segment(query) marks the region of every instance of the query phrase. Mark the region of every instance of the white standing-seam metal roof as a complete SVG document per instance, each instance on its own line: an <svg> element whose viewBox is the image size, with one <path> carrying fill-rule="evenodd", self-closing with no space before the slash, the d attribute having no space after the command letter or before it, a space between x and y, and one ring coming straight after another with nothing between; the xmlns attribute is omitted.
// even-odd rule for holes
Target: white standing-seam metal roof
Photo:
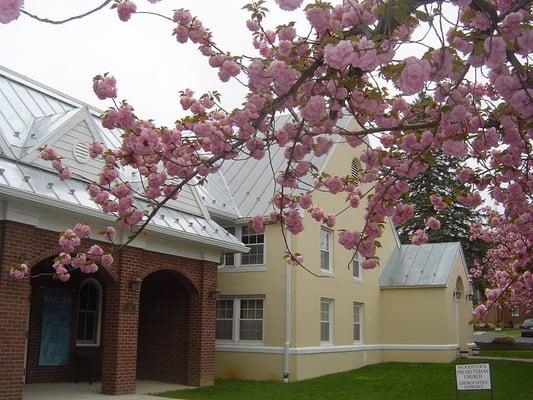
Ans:
<svg viewBox="0 0 533 400"><path fill-rule="evenodd" d="M395 248L382 272L380 276L379 283L381 288L410 287L446 287L458 255L462 258L462 262L466 273L466 265L464 258L461 244L458 242L450 242L448 243L430 243L419 245L403 245L399 248Z"/></svg>
<svg viewBox="0 0 533 400"><path fill-rule="evenodd" d="M201 189L208 208L212 208L214 212L221 211L220 206L223 202L227 213L229 208L237 217L245 219L259 215L267 215L274 210L271 200L276 187L275 181L279 171L284 170L287 160L284 155L285 147L273 145L263 159L257 160L244 154L233 160L224 160L220 168L221 174L219 178L208 176L206 184ZM311 155L305 159L310 162L319 170L321 170L334 150L334 144L328 154L318 157ZM289 114L276 117L275 126L279 128L292 118ZM345 128L351 122L351 117L343 117L337 124ZM225 185L219 184L220 179L224 181ZM334 135L334 139L339 137Z"/></svg>
<svg viewBox="0 0 533 400"><path fill-rule="evenodd" d="M44 143L61 133L66 123L78 115L86 115L107 147L116 149L120 144L120 129L109 130L102 127L100 119L101 111L84 103L38 83L0 66L0 194L7 197L22 198L57 207L64 206L81 214L87 214L106 219L113 219L112 215L105 215L97 204L93 202L86 190L88 183L80 179L60 180L55 171L43 166L40 158L35 161L40 165L31 162L28 156ZM177 207L169 206L163 207L149 225L150 229L173 236L235 251L244 252L249 251L242 243L205 214L200 212L196 215L184 212L177 203ZM136 205L147 209L148 203L138 200ZM79 169L88 168L87 164L80 163ZM199 210L203 207L198 201Z"/></svg>

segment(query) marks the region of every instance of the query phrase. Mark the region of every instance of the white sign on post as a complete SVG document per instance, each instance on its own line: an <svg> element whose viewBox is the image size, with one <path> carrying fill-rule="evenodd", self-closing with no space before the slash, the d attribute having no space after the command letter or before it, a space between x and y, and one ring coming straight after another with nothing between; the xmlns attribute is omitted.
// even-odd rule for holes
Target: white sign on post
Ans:
<svg viewBox="0 0 533 400"><path fill-rule="evenodd" d="M459 364L455 366L456 371L457 391L480 390L491 390L490 364L486 363L479 364Z"/></svg>

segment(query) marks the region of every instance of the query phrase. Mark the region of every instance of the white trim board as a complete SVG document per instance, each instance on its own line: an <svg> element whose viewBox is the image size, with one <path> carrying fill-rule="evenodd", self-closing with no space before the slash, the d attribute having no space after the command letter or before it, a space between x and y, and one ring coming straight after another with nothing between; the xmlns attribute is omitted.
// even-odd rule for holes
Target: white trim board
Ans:
<svg viewBox="0 0 533 400"><path fill-rule="evenodd" d="M386 350L433 351L449 351L456 350L460 347L456 344L355 344L353 345L325 346L302 347L289 349L289 354L293 355L304 354L334 353L341 352L354 352L363 351ZM283 354L283 347L262 346L239 344L216 344L216 352L254 353Z"/></svg>

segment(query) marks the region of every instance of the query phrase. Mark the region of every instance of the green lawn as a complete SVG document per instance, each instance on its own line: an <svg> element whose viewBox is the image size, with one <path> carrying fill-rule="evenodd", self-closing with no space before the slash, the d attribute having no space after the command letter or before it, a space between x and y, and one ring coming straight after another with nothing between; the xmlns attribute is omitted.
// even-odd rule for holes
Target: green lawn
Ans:
<svg viewBox="0 0 533 400"><path fill-rule="evenodd" d="M369 366L356 370L288 384L269 382L236 381L220 380L212 387L163 393L159 396L181 399L210 400L252 400L256 399L291 400L421 400L456 400L454 369L454 364L388 363ZM533 363L495 360L490 360L494 384L494 400L533 400ZM489 392L461 392L459 400L484 400L490 398ZM478 363L484 360L468 360L460 362Z"/></svg>
<svg viewBox="0 0 533 400"><path fill-rule="evenodd" d="M497 350L482 349L480 352L480 356L491 357L499 357L518 358L533 359L533 350Z"/></svg>

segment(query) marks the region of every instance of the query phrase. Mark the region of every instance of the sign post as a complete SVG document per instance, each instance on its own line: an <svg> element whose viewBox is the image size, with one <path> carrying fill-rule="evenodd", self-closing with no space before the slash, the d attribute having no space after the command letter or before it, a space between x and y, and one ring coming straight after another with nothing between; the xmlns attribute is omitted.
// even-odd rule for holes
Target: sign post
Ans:
<svg viewBox="0 0 533 400"><path fill-rule="evenodd" d="M455 366L456 390L457 400L459 397L459 391L475 391L490 390L490 398L493 400L492 378L489 363L481 363L479 364L458 364Z"/></svg>

